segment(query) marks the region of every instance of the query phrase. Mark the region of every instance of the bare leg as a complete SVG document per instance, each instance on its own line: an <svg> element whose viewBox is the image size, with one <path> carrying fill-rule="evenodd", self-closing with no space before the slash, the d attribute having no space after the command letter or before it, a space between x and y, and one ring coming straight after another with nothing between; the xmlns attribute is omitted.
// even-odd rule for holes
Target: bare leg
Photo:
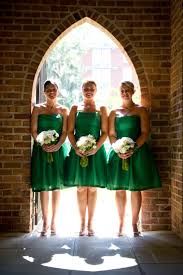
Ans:
<svg viewBox="0 0 183 275"><path fill-rule="evenodd" d="M49 192L47 191L44 191L40 192L40 197L42 213L43 225L42 233L40 234L45 235L46 235L49 227Z"/></svg>
<svg viewBox="0 0 183 275"><path fill-rule="evenodd" d="M134 234L134 236L139 236L140 234L140 232L138 230L138 224L137 226L139 219L139 215L141 207L142 200L142 196L140 191L132 191L131 193L131 197L132 213L132 226Z"/></svg>
<svg viewBox="0 0 183 275"><path fill-rule="evenodd" d="M94 232L92 226L93 218L96 205L97 193L97 189L94 187L88 187L87 192L88 190L88 200L87 198L88 206L88 236L93 236L94 234Z"/></svg>
<svg viewBox="0 0 183 275"><path fill-rule="evenodd" d="M81 236L85 235L85 219L87 203L87 187L78 187L77 190L77 197L79 210L81 222L81 225L79 235Z"/></svg>
<svg viewBox="0 0 183 275"><path fill-rule="evenodd" d="M122 190L118 190L120 191L116 191L116 202L118 211L119 219L119 227L118 236L122 236L123 231L124 219L125 212L126 206L126 191Z"/></svg>
<svg viewBox="0 0 183 275"><path fill-rule="evenodd" d="M58 216L60 203L60 199L61 191L59 190L54 190L56 191L52 191L52 211L51 226L51 232L52 234L56 234L56 221Z"/></svg>

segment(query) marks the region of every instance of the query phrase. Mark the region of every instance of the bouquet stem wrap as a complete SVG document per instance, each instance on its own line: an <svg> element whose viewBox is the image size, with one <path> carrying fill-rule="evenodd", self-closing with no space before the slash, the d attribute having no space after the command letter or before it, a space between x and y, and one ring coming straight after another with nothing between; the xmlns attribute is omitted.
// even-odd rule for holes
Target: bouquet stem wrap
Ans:
<svg viewBox="0 0 183 275"><path fill-rule="evenodd" d="M47 161L48 163L52 163L53 161L53 154L50 152L48 152L47 155Z"/></svg>
<svg viewBox="0 0 183 275"><path fill-rule="evenodd" d="M132 149L134 152L135 144L135 143L131 138L127 137L121 137L123 138L119 139L114 143L112 145L113 150L118 154L125 154L131 151ZM122 159L122 170L124 171L128 171L129 169L129 159Z"/></svg>
<svg viewBox="0 0 183 275"><path fill-rule="evenodd" d="M128 171L129 167L129 163L128 159L122 159L122 170L127 171Z"/></svg>
<svg viewBox="0 0 183 275"><path fill-rule="evenodd" d="M84 168L88 166L88 157L86 156L82 157L81 157L80 161L80 165Z"/></svg>

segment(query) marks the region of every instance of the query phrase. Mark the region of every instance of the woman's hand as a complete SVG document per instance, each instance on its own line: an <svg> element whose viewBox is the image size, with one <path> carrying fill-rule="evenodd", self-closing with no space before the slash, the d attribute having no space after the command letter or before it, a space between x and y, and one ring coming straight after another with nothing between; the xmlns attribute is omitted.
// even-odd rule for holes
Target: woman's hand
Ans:
<svg viewBox="0 0 183 275"><path fill-rule="evenodd" d="M85 156L85 155L82 151L77 148L75 150L76 155L80 156L81 157Z"/></svg>
<svg viewBox="0 0 183 275"><path fill-rule="evenodd" d="M42 149L46 152L55 152L59 150L62 144L59 142L57 144L47 145L46 144L42 146Z"/></svg>
<svg viewBox="0 0 183 275"><path fill-rule="evenodd" d="M88 156L96 154L96 152L99 150L96 148L94 149L92 149L86 152L85 155Z"/></svg>
<svg viewBox="0 0 183 275"><path fill-rule="evenodd" d="M118 156L122 159L126 159L132 156L134 152L135 151L131 150L130 151L124 154L118 153Z"/></svg>

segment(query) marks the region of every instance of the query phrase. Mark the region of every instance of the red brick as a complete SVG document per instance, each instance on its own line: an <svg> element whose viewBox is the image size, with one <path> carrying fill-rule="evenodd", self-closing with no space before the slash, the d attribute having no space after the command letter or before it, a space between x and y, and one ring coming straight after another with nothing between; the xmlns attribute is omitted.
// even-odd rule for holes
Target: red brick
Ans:
<svg viewBox="0 0 183 275"><path fill-rule="evenodd" d="M178 232L181 220L180 213L177 208L182 209L180 195L182 191L180 184L182 175L182 109L182 45L179 41L180 28L182 20L180 12L182 5L175 0L169 1L164 0L156 1L117 1L105 0L101 1L69 0L65 2L58 0L33 1L23 0L13 4L3 3L1 9L4 15L1 19L0 51L2 52L0 69L1 73L0 79L1 89L1 126L3 131L2 140L8 146L0 148L3 159L0 174L4 180L2 192L10 188L13 194L17 187L17 179L26 189L30 180L30 159L31 153L30 120L31 94L34 77L43 56L49 47L64 30L87 15L112 33L125 49L137 72L141 86L143 104L149 107L152 113L151 121L153 152L156 159L164 187L162 191L157 190L144 192L142 216L146 217L146 222L142 219L142 227L146 230L153 230L170 229L170 185L172 181L172 208L177 214L172 217L173 229ZM24 196L22 192L20 197L12 196L11 200L3 197L4 202L2 212L11 215L2 219L0 213L0 230L15 231L29 231L31 227L30 212L32 207L27 203L26 210L21 212L26 202L30 201L30 191ZM19 164L20 162L23 168L10 166ZM16 206L15 210L13 218L12 205ZM153 216L153 213L159 213L159 216Z"/></svg>

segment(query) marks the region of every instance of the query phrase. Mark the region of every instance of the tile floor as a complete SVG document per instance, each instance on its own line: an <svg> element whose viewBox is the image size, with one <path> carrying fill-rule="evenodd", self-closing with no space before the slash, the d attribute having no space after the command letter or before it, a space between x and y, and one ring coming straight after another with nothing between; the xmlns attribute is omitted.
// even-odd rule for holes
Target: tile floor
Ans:
<svg viewBox="0 0 183 275"><path fill-rule="evenodd" d="M56 236L40 237L39 233L36 231L31 234L0 234L0 275L24 274L45 275L49 274L72 275L88 275L92 273L104 275L130 274L141 275L183 275L183 240L180 240L176 235L171 232L159 231L161 232L145 232L142 237L135 238L131 236L124 236L119 238L115 236L99 236L91 237L78 237L77 234L69 234L64 236L61 234Z"/></svg>

